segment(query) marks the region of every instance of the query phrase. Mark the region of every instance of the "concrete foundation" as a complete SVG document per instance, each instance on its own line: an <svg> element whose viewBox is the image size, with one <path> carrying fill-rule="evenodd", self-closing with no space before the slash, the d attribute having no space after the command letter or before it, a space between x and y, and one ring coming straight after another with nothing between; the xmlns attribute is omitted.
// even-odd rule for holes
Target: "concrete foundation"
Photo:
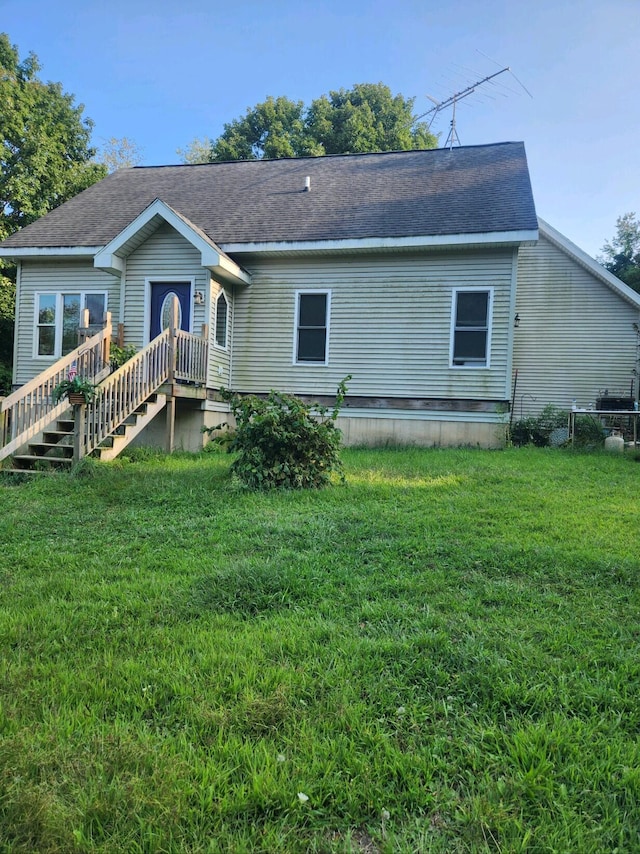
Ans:
<svg viewBox="0 0 640 854"><path fill-rule="evenodd" d="M343 434L343 445L348 446L377 446L468 447L495 448L504 447L506 438L506 424L498 419L480 421L467 414L463 419L447 420L445 415L436 418L430 413L424 417L409 417L405 414L378 413L377 417L345 415L338 418L337 423ZM176 400L175 436L174 449L195 452L200 451L210 441L210 437L202 432L202 428L225 424L233 426L234 422L233 416L227 412L203 410L199 400ZM166 448L166 416L163 410L136 440L134 444Z"/></svg>
<svg viewBox="0 0 640 854"><path fill-rule="evenodd" d="M343 431L343 444L347 446L405 446L410 445L426 447L466 447L497 448L504 447L506 440L506 425L499 422L483 422L468 420L460 421L394 417L350 417L346 416L337 418L337 426Z"/></svg>

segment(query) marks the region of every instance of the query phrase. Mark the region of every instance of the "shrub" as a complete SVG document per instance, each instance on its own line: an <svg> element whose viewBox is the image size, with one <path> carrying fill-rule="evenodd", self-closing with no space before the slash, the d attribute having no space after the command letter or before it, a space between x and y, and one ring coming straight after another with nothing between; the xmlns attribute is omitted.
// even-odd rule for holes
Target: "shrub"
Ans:
<svg viewBox="0 0 640 854"><path fill-rule="evenodd" d="M9 366L2 363L0 363L0 396L7 396L11 393L12 385L12 372Z"/></svg>
<svg viewBox="0 0 640 854"><path fill-rule="evenodd" d="M544 447L552 444L557 445L567 443L569 438L568 423L568 411L549 404L541 412L537 417L532 416L514 422L510 429L510 438L512 443L517 446L532 444L539 447ZM600 446L604 438L604 432L602 426L596 417L586 415L582 415L576 418L575 427L574 443L585 447Z"/></svg>
<svg viewBox="0 0 640 854"><path fill-rule="evenodd" d="M341 472L339 453L342 432L334 425L346 393L346 384L351 377L347 376L339 385L333 410L305 402L293 395L271 391L265 398L254 395L241 396L226 389L220 389L220 395L229 402L237 425L228 442L228 451L239 453L230 470L248 487L258 490L277 488L318 488L329 484L331 472ZM205 430L211 435L219 426Z"/></svg>
<svg viewBox="0 0 640 854"><path fill-rule="evenodd" d="M129 345L121 347L113 342L110 347L110 365L112 372L116 370L124 364L136 354L137 350L135 346Z"/></svg>

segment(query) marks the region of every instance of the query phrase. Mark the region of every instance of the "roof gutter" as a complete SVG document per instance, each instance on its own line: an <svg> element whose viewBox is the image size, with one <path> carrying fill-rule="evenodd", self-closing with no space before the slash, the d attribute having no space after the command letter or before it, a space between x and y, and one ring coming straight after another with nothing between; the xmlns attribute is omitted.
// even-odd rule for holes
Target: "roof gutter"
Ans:
<svg viewBox="0 0 640 854"><path fill-rule="evenodd" d="M320 253L339 251L368 251L385 249L438 248L490 245L512 246L527 243L535 243L538 238L538 229L527 230L418 236L391 238L393 237L376 237L330 240L300 241L259 241L243 243L219 243L220 248L226 253L234 255L245 253L260 254L293 252Z"/></svg>
<svg viewBox="0 0 640 854"><path fill-rule="evenodd" d="M103 246L57 246L53 247L0 247L0 257L17 260L42 257L57 258L61 260L70 259L92 259L96 253L102 250Z"/></svg>

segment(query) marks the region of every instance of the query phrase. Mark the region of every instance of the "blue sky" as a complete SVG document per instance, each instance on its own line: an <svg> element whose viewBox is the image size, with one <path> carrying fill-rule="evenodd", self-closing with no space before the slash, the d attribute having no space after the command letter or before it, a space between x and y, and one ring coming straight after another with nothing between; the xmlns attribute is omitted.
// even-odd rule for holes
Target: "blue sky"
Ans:
<svg viewBox="0 0 640 854"><path fill-rule="evenodd" d="M418 114L432 107L427 94L439 100L508 65L534 98L528 96L509 72L460 103L456 130L463 145L512 140L525 141L538 214L593 256L614 233L616 217L628 211L640 212L640 115L637 88L640 71L640 0L437 0L400 0L381 2L358 0L274 0L270 2L203 0L63 0L0 0L0 27L19 48L21 57L33 50L42 62L42 78L61 82L95 122L94 143L113 137L129 137L142 148L144 165L180 162L175 149L183 148L195 137L217 137L225 124L271 94L309 102L323 93L362 82L383 82L406 97L414 96ZM446 139L451 113L446 113L432 127Z"/></svg>

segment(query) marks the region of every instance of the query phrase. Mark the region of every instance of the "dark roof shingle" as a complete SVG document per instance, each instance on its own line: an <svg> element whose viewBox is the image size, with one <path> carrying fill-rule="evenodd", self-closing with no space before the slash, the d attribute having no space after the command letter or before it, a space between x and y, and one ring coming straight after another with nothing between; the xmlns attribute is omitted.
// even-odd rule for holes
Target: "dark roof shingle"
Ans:
<svg viewBox="0 0 640 854"><path fill-rule="evenodd" d="M181 213L219 245L260 242L286 242L504 232L538 228L523 142L418 151L156 167L136 167L119 170L4 241L2 248L96 246L107 244L157 197ZM305 177L310 176L310 192L305 192Z"/></svg>

